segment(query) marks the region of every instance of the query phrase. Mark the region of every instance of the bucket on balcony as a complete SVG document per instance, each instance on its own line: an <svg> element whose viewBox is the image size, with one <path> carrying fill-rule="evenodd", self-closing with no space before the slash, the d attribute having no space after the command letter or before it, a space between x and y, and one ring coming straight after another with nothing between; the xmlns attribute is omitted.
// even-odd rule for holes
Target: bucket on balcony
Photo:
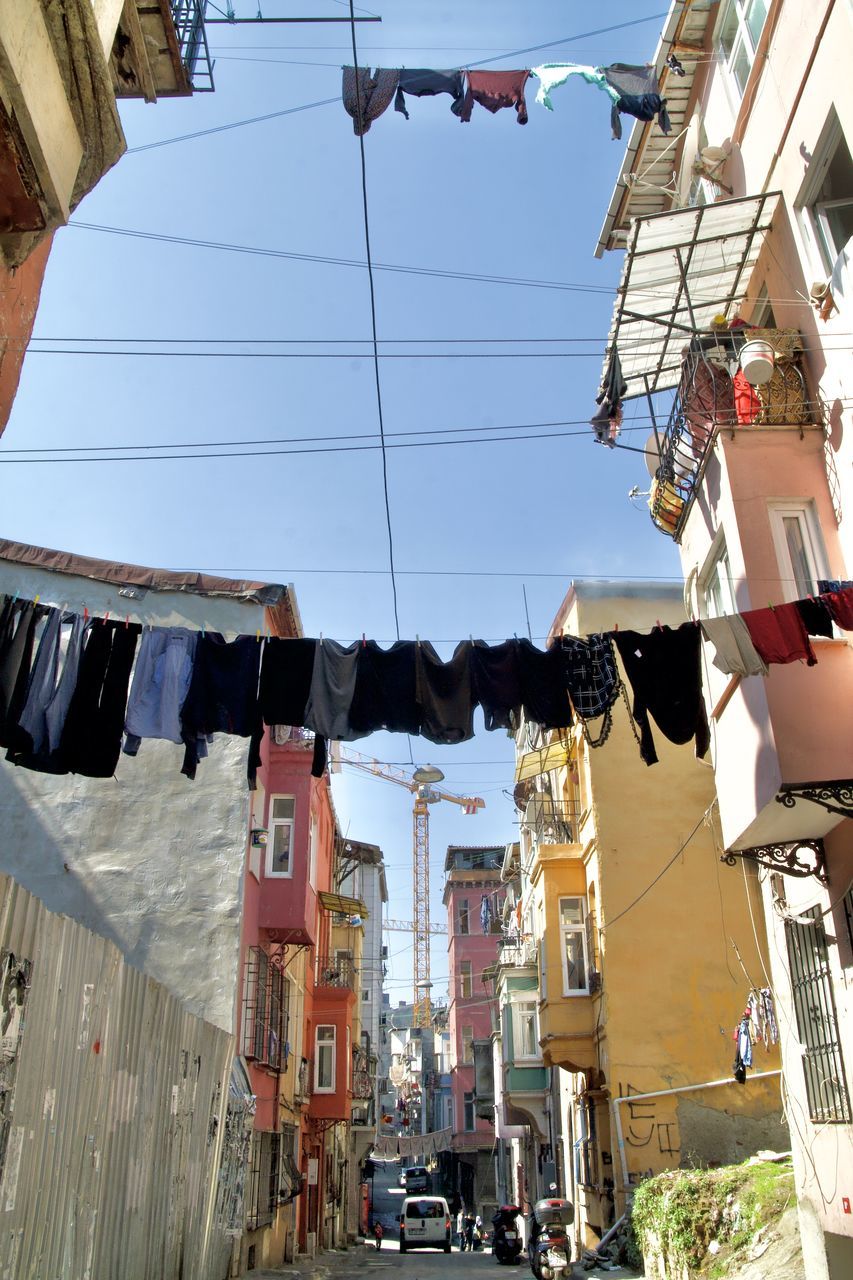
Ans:
<svg viewBox="0 0 853 1280"><path fill-rule="evenodd" d="M774 369L774 350L770 343L757 339L745 343L741 351L740 362L743 373L749 383L754 386L763 385L771 379Z"/></svg>

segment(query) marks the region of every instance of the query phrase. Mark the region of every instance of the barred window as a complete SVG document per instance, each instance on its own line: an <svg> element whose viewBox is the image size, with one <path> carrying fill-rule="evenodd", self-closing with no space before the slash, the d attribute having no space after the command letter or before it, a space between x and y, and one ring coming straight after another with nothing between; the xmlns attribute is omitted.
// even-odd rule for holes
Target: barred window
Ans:
<svg viewBox="0 0 853 1280"><path fill-rule="evenodd" d="M833 988L830 974L826 934L819 908L815 906L802 914L798 920L786 920L785 928L793 996L810 1117L817 1122L851 1122L851 1107L844 1069Z"/></svg>

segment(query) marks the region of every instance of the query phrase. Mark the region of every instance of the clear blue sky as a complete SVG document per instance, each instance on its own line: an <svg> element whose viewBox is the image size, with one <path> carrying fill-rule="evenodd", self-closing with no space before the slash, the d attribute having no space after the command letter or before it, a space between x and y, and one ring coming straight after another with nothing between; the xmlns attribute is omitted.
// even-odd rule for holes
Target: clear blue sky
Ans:
<svg viewBox="0 0 853 1280"><path fill-rule="evenodd" d="M520 128L510 110L492 116L478 107L466 126L450 115L448 98L410 100L410 121L389 109L365 136L372 250L374 262L581 285L581 291L375 272L379 339L513 339L515 344L383 346L381 381L388 443L465 438L396 434L585 421L592 413L621 256L591 256L625 145L611 141L606 95L576 80L555 92L553 114L536 105L530 81L528 126ZM298 352L290 359L30 354L0 454L27 447L208 442L357 435L375 446L378 432L367 273L362 269L158 242L69 227L55 237L35 334L83 349L105 346L90 339L124 338L119 348L164 350L165 339L348 340L340 346L196 346L194 350ZM5 465L3 536L111 559L294 583L307 634L392 641L394 631L380 453L375 450L217 459ZM675 549L626 498L647 476L638 455L604 450L581 425L503 432L548 438L388 449L390 505L403 637L433 640L444 655L469 634L493 640L528 632L521 584L526 585L532 635L541 641L573 575L679 576ZM216 58L216 93L120 108L130 148L332 97L334 104L125 156L80 207L75 221L202 240L364 261L359 144L339 99L342 63L352 62L347 25L209 27ZM357 26L361 62L393 66L462 66L554 40L549 50L489 62L496 70L548 61L645 62L655 54L665 4L607 0L594 6L557 0L382 0L382 23ZM443 918L440 892L446 844L504 842L516 837L510 740L481 730L470 744L452 750L413 740L414 760L439 763L452 790L483 795L488 807L473 818L446 804L432 811L433 918ZM353 777L334 782L340 820L352 836L381 844L388 861L392 916L411 918L411 806L406 791L378 781ZM391 998L408 998L412 947L405 934L391 935ZM265 0L265 15L346 12L336 0ZM407 739L380 735L353 745L384 760L407 761ZM638 402L627 407L625 442L642 445L649 427ZM438 995L447 956L432 949ZM558 358L510 359L506 352L555 352ZM237 0L238 16L255 16L257 0ZM626 22L637 24L594 37L582 33Z"/></svg>

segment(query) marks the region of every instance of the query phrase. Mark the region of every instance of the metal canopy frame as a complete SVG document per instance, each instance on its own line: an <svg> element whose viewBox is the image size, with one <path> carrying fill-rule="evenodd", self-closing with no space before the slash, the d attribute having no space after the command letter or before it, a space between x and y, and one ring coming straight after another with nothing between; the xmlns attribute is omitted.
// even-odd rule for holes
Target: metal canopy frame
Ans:
<svg viewBox="0 0 853 1280"><path fill-rule="evenodd" d="M814 877L823 885L829 884L823 840L819 838L802 838L786 842L782 841L736 850L729 850L721 856L720 861L735 867L737 859L751 861L770 870L798 878Z"/></svg>
<svg viewBox="0 0 853 1280"><path fill-rule="evenodd" d="M634 220L608 341L607 361L613 349L618 348L623 375L628 387L625 400L670 389L679 383L684 342L709 329L714 315L727 311L742 295L744 282L755 265L781 199L779 191L652 215Z"/></svg>

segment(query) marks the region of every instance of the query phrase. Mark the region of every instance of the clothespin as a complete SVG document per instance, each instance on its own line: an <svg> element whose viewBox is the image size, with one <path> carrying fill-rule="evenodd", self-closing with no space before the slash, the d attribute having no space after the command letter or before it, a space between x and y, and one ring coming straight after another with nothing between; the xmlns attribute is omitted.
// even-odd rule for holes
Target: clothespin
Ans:
<svg viewBox="0 0 853 1280"><path fill-rule="evenodd" d="M127 629L129 626L129 615L126 615L125 620L125 628Z"/></svg>
<svg viewBox="0 0 853 1280"><path fill-rule="evenodd" d="M619 627L619 626L618 622L615 622L614 627L614 633L618 633Z"/></svg>
<svg viewBox="0 0 853 1280"><path fill-rule="evenodd" d="M319 643L322 648L323 642L323 634L321 631L319 634Z"/></svg>
<svg viewBox="0 0 853 1280"><path fill-rule="evenodd" d="M259 627L256 631L256 639L259 643L261 638L260 632L260 628Z"/></svg>
<svg viewBox="0 0 853 1280"><path fill-rule="evenodd" d="M658 630L662 630L662 627L659 619L656 619L656 627Z"/></svg>
<svg viewBox="0 0 853 1280"><path fill-rule="evenodd" d="M40 600L40 594L37 594L34 599L34 605L38 605L38 604Z"/></svg>
<svg viewBox="0 0 853 1280"><path fill-rule="evenodd" d="M768 608L772 611L774 611L774 605L770 602L768 602Z"/></svg>
<svg viewBox="0 0 853 1280"><path fill-rule="evenodd" d="M88 621L89 615L88 608L84 604L84 612L83 610L84 621Z"/></svg>
<svg viewBox="0 0 853 1280"><path fill-rule="evenodd" d="M364 632L362 634L362 647L366 649L366 636Z"/></svg>
<svg viewBox="0 0 853 1280"><path fill-rule="evenodd" d="M105 623L109 620L110 612L111 611L107 610L102 621Z"/></svg>

